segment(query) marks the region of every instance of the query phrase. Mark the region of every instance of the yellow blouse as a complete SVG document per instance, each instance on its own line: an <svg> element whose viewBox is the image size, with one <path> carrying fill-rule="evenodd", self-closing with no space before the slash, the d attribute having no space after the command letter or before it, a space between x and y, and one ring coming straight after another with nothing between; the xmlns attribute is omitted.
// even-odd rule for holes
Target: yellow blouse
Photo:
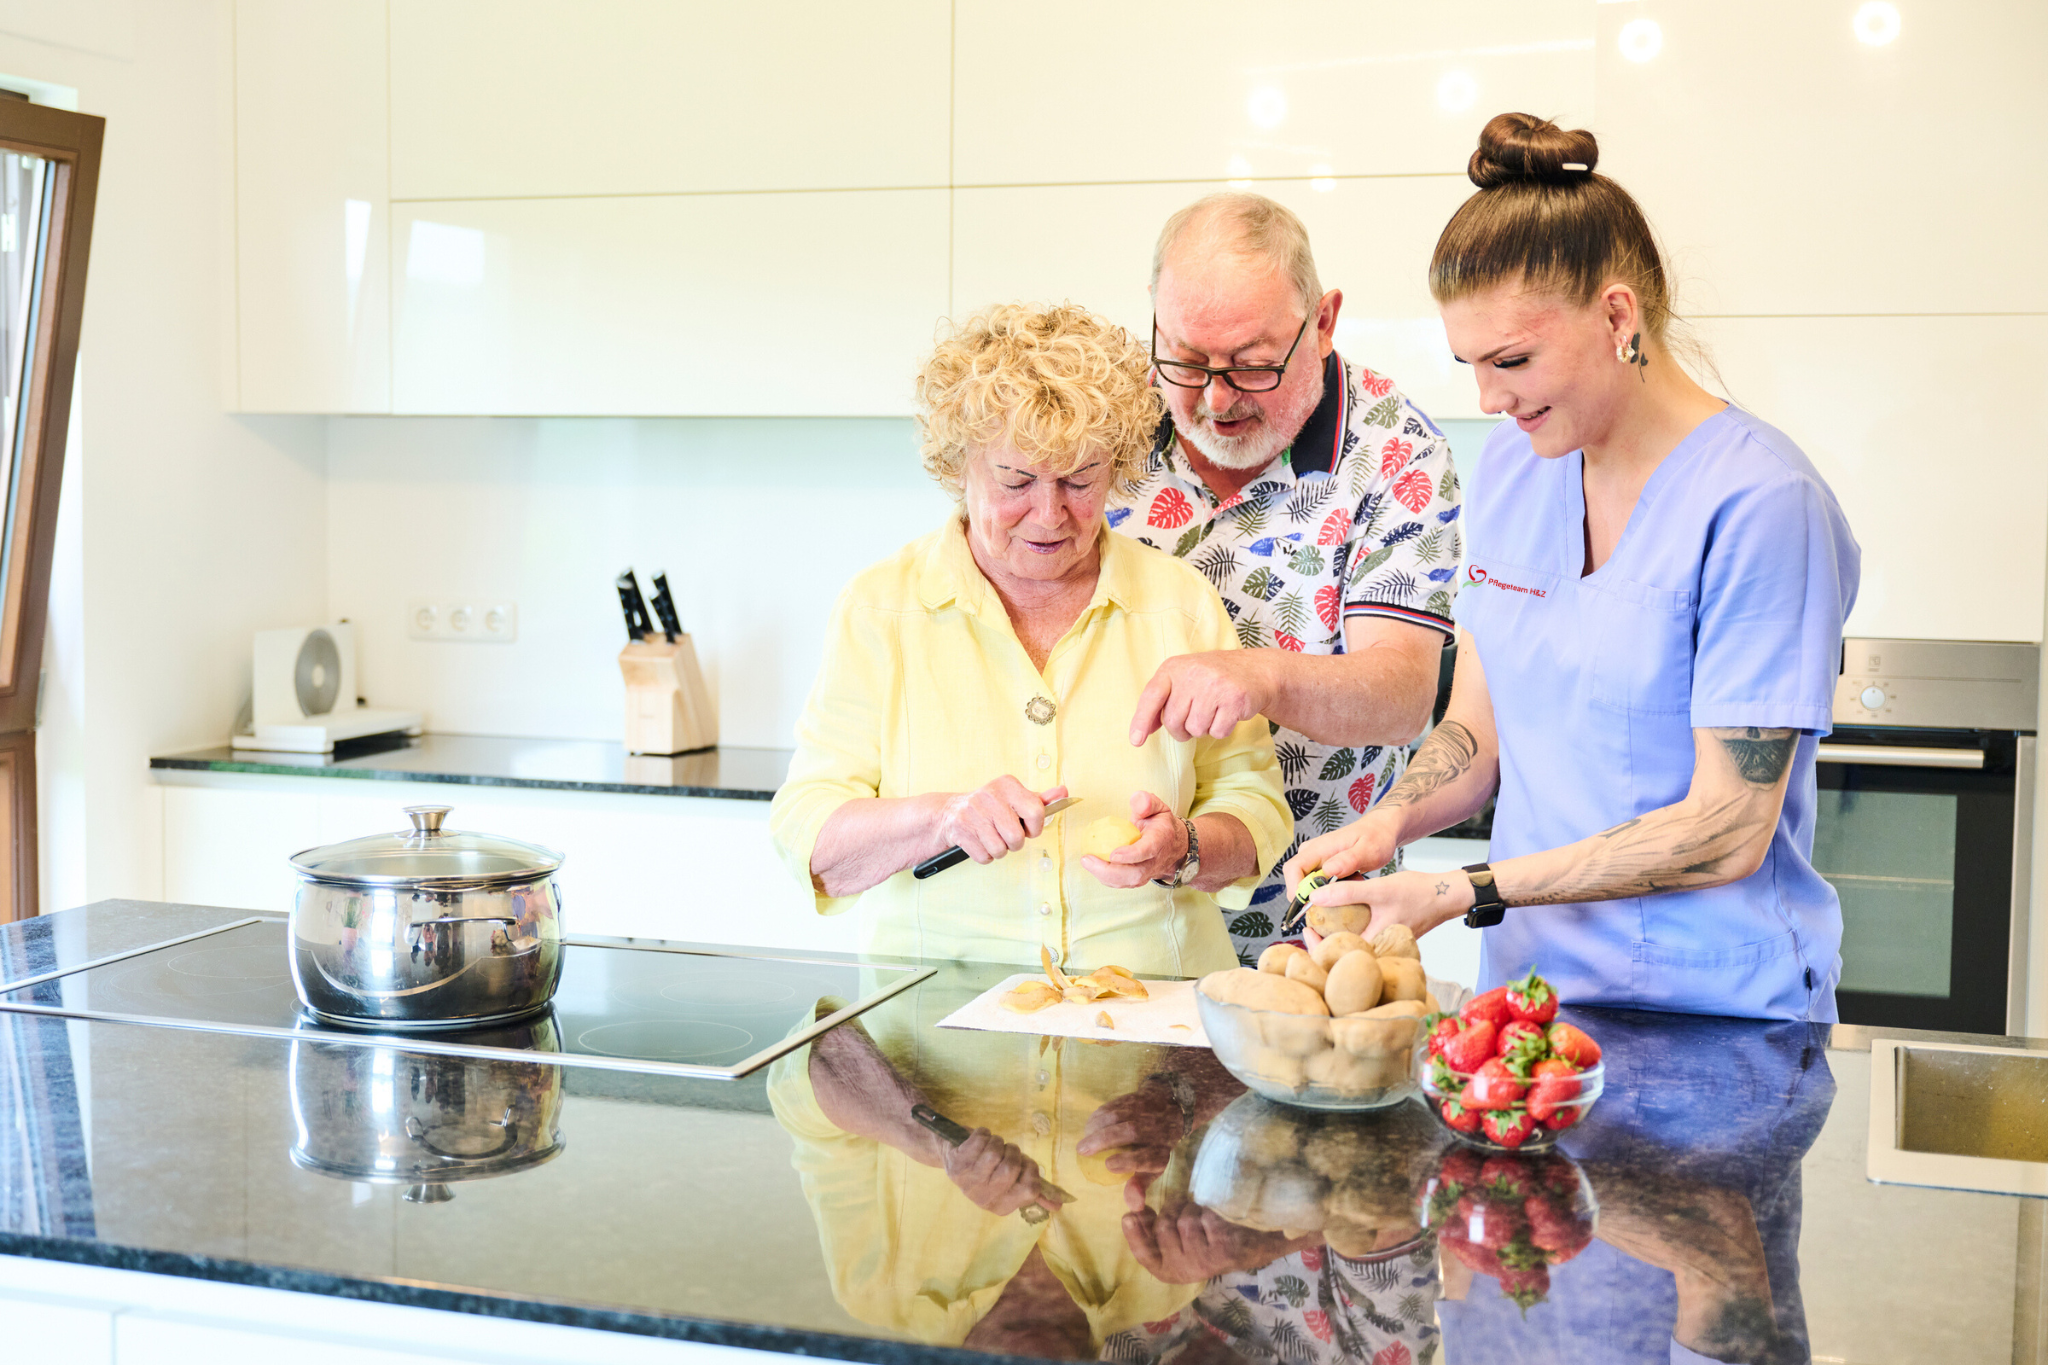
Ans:
<svg viewBox="0 0 2048 1365"><path fill-rule="evenodd" d="M821 669L796 732L797 752L771 810L771 836L789 871L807 884L817 833L847 800L972 790L1007 772L1035 791L1063 784L1080 800L1020 850L985 866L966 862L921 882L906 869L856 898L816 898L821 914L863 907L867 951L910 957L1037 964L1041 945L1063 964L1088 969L1109 963L1152 974L1190 976L1236 964L1218 905L1241 909L1293 835L1266 721L1254 717L1223 740L1174 741L1161 730L1135 749L1126 738L1140 692L1166 658L1185 653L1238 648L1236 633L1217 593L1197 571L1169 555L1103 529L1096 593L1038 671L1016 637L1001 600L972 560L962 520L949 523L855 578L837 603ZM1148 789L1184 817L1223 812L1238 817L1255 841L1259 871L1214 896L1189 888L1107 889L1079 863L1078 835L1095 817L1129 815L1130 796Z"/></svg>

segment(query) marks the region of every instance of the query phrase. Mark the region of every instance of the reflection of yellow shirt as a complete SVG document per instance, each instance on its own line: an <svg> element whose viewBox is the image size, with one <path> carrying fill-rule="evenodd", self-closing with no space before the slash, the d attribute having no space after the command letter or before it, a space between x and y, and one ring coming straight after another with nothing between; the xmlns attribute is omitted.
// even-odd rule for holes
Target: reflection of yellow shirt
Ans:
<svg viewBox="0 0 2048 1365"><path fill-rule="evenodd" d="M836 607L819 677L797 728L797 753L771 811L771 833L788 869L806 883L819 829L849 799L968 791L1008 773L1036 792L1062 784L1082 802L1051 822L1044 837L989 865L965 863L923 882L903 871L862 895L869 951L922 958L1035 963L1042 944L1059 960L1090 968L1111 962L1142 972L1186 976L1235 965L1218 903L1241 909L1294 832L1266 723L1255 717L1223 740L1174 741L1161 730L1135 749L1126 737L1139 694L1162 662L1178 654L1238 648L1234 628L1217 594L1198 572L1171 556L1104 529L1097 591L1038 672L1016 637L1000 598L975 565L958 518L855 578ZM1182 815L1236 815L1255 840L1259 870L1215 897L1189 888L1105 888L1078 864L1077 835L1095 817L1128 816L1130 795L1148 789ZM817 897L822 914L846 911L855 899Z"/></svg>
<svg viewBox="0 0 2048 1365"><path fill-rule="evenodd" d="M1123 1235L1124 1187L1091 1183L1079 1169L1076 1147L1088 1118L1103 1102L1131 1091L1164 1065L1164 1049L1134 1044L1098 1046L1078 1040L935 1028L938 1021L999 977L994 972L958 990L917 987L861 1016L882 1055L942 1113L968 1128L985 1127L1020 1148L1053 1181L1077 1197L1040 1226L981 1211L939 1167L924 1166L894 1148L838 1130L820 1111L809 1077L809 1046L780 1058L770 1070L769 1097L777 1117L796 1143L793 1159L815 1217L835 1297L848 1312L865 1322L933 1344L959 1344L995 1303L1035 1247L1088 1319L1096 1341L1128 1328L1167 1318L1194 1298L1202 1286L1162 1284L1137 1264Z"/></svg>

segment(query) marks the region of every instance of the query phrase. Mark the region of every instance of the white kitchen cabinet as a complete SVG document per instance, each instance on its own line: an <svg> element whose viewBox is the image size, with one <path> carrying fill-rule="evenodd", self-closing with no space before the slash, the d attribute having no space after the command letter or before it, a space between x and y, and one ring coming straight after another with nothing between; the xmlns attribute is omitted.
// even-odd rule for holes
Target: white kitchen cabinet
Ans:
<svg viewBox="0 0 2048 1365"><path fill-rule="evenodd" d="M0 1294L0 1334L4 1334L9 1358L24 1361L61 1362L65 1365L113 1365L114 1316L101 1306L46 1301Z"/></svg>
<svg viewBox="0 0 2048 1365"><path fill-rule="evenodd" d="M960 0L956 8L954 141L955 182L965 185L1440 173L1459 176L1486 119L1506 109L1528 109L1583 125L1593 111L1594 6L1582 0L1474 0L1454 5L1324 0L1258 9L1228 0L1043 0L1026 6L1003 0Z"/></svg>
<svg viewBox="0 0 2048 1365"><path fill-rule="evenodd" d="M1682 302L1693 313L1750 315L2018 312L2048 310L2048 261L2033 247L2048 209L2048 182L2038 173L2040 128L2048 124L2048 83L2040 78L2048 40L2048 8L2035 0L1807 5L1747 0L1701 5L1668 0L1599 6L1598 108L1601 166L1637 195L1673 254L1683 286ZM1895 368L1884 384L1924 383L1909 371ZM1982 340L1966 340L1968 354L1988 351Z"/></svg>
<svg viewBox="0 0 2048 1365"><path fill-rule="evenodd" d="M911 378L947 305L947 191L927 190L402 203L393 210L395 411L416 414L882 416L909 413Z"/></svg>
<svg viewBox="0 0 2048 1365"><path fill-rule="evenodd" d="M769 843L766 802L535 789L158 770L165 810L165 899L176 902L280 912L288 910L297 884L286 860L311 846L404 828L403 805L450 804L449 827L478 830L540 844L566 855L560 877L567 931L578 935L647 937L797 950L858 951L859 911L828 917L816 914L809 891L784 872Z"/></svg>
<svg viewBox="0 0 2048 1365"><path fill-rule="evenodd" d="M1809 456L1837 494L1863 552L1861 596L1847 627L1853 635L1929 639L2038 640L2043 618L2042 564L2048 552L2048 426L2030 356L2040 323L2029 318L1895 317L1873 318L1713 319L1698 329L1734 401L1788 434Z"/></svg>
<svg viewBox="0 0 2048 1365"><path fill-rule="evenodd" d="M1343 290L1345 298L1338 325L1338 349L1348 358L1390 376L1424 411L1441 418L1477 417L1477 392L1467 368L1453 361L1426 280L1427 260L1444 223L1473 188L1460 177L1389 177L1332 181L1323 189L1301 181L1258 184L1258 189L1294 209L1308 228L1323 286ZM1224 185L1174 183L962 189L955 192L953 301L956 314L1004 300L1072 301L1097 310L1144 338L1152 321L1148 288L1153 247L1161 226L1173 211Z"/></svg>
<svg viewBox="0 0 2048 1365"><path fill-rule="evenodd" d="M947 178L950 16L948 0L898 0L882 6L834 5L811 0L605 0L391 0L392 194L402 200L946 185Z"/></svg>
<svg viewBox="0 0 2048 1365"><path fill-rule="evenodd" d="M231 405L241 411L370 413L390 411L385 21L384 0L337 0L313 6L293 0L237 0L235 11L234 94L236 357Z"/></svg>

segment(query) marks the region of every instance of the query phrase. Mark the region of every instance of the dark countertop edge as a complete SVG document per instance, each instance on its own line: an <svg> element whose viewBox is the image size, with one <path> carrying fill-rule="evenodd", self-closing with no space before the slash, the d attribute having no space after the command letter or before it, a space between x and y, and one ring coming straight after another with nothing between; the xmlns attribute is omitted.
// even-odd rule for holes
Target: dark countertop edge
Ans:
<svg viewBox="0 0 2048 1365"><path fill-rule="evenodd" d="M301 1268L269 1266L220 1258L13 1233L0 1233L0 1254L411 1307L681 1341L691 1341L799 1356L862 1362L866 1365L909 1365L913 1362L1023 1363L1032 1358L881 1338L868 1338L824 1331L777 1327L446 1288L427 1283L362 1278Z"/></svg>
<svg viewBox="0 0 2048 1365"><path fill-rule="evenodd" d="M738 789L673 785L649 785L556 779L455 774L393 769L292 766L250 762L197 759L160 755L149 760L151 770L179 770L309 778L431 783L681 797L713 798L768 802L774 799L774 790Z"/></svg>

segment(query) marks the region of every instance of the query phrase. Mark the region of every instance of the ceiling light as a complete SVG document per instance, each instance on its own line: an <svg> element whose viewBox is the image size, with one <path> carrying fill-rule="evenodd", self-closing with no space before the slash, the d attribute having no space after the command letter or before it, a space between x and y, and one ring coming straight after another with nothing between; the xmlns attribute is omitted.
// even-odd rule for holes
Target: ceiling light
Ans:
<svg viewBox="0 0 2048 1365"><path fill-rule="evenodd" d="M1890 43L1899 36L1901 25L1901 16L1896 6L1886 0L1870 0L1858 8L1852 21L1852 28L1858 40L1867 45L1880 46Z"/></svg>
<svg viewBox="0 0 2048 1365"><path fill-rule="evenodd" d="M1621 55L1628 60L1639 63L1648 62L1658 54L1662 45L1661 27L1653 20L1645 18L1631 21L1621 28L1618 35L1618 45Z"/></svg>
<svg viewBox="0 0 2048 1365"><path fill-rule="evenodd" d="M1287 113L1287 100L1283 91L1273 86L1264 85L1255 87L1248 93L1246 101L1246 115L1255 127L1268 131L1278 128L1285 120Z"/></svg>
<svg viewBox="0 0 2048 1365"><path fill-rule="evenodd" d="M1462 112L1474 104L1478 91L1476 81L1467 71L1455 69L1444 73L1437 82L1436 97L1440 108L1448 112Z"/></svg>

